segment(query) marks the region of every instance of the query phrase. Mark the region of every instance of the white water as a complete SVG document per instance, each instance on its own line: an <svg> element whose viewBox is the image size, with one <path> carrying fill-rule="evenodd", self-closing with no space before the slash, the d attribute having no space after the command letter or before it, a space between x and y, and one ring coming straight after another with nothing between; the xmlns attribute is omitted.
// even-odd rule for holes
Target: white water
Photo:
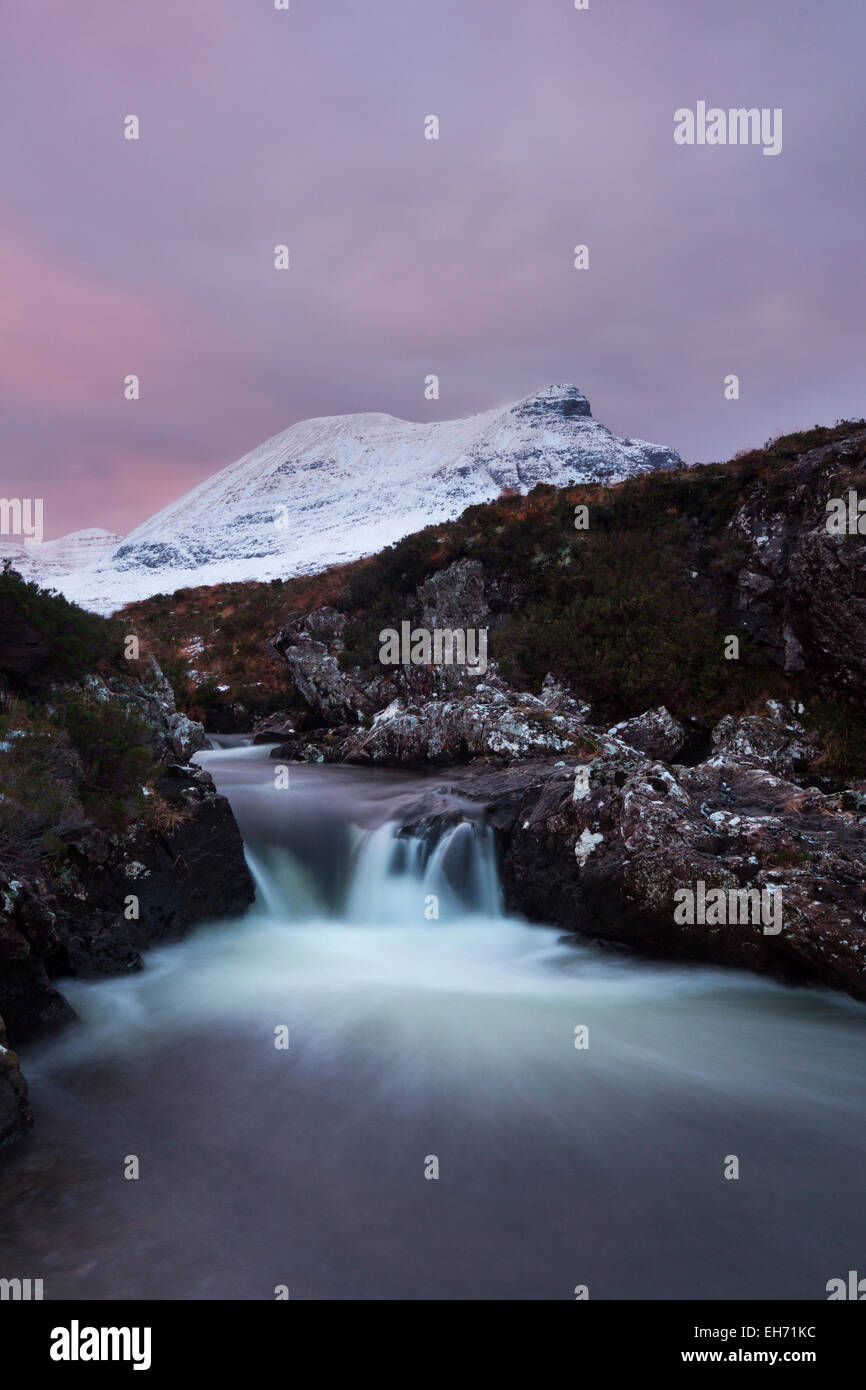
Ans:
<svg viewBox="0 0 866 1390"><path fill-rule="evenodd" d="M49 1295L266 1298L283 1282L295 1297L568 1298L575 1284L588 1283L592 1297L823 1298L826 1280L863 1264L863 1051L866 1011L840 996L782 987L741 973L652 963L561 940L556 932L503 916L492 836L446 788L441 801L455 823L441 835L397 836L390 816L431 798L429 780L324 767L299 769L289 792L276 790L267 750L227 749L199 756L234 801L258 895L246 919L200 929L182 943L151 952L143 972L130 978L63 985L84 1023L43 1044L25 1061L40 1122L35 1139L11 1160L5 1204L18 1212L4 1231L6 1258L49 1280ZM121 1163L132 1152L142 1161L139 1183L124 1183ZM738 1182L722 1177L730 1153L741 1159ZM289 1027L289 1051L274 1048L275 1028ZM423 1178L428 1155L439 1157L440 1179ZM589 1049L573 1046L577 1026L589 1028Z"/></svg>

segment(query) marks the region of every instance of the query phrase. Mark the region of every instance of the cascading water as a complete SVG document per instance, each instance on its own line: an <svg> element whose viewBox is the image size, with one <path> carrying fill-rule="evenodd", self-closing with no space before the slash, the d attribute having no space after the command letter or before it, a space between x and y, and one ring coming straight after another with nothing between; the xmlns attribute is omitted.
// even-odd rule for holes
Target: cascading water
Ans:
<svg viewBox="0 0 866 1390"><path fill-rule="evenodd" d="M346 849L348 862L334 866L336 880L345 886L338 900L327 903L297 848L273 843L246 844L245 855L256 889L254 913L276 920L298 922L326 917L351 923L375 922L408 925L464 916L500 917L503 909L492 829L467 819L455 825L430 825L421 833L406 832L398 822L388 822L371 829L352 828Z"/></svg>
<svg viewBox="0 0 866 1390"><path fill-rule="evenodd" d="M589 1284L591 1298L824 1298L825 1281L861 1264L865 1010L840 996L786 988L736 972L653 963L571 942L503 914L491 831L453 794L420 777L328 766L293 769L290 790L277 790L268 751L230 746L200 756L236 809L257 889L256 906L241 920L199 929L183 942L150 952L143 973L127 978L63 983L83 1022L30 1050L26 1065L38 1121L33 1140L11 1152L0 1178L0 1244L7 1263L46 1281L46 1297L271 1298L276 1284L288 1284L292 1298L570 1298L576 1284ZM124 1157L139 1156L141 1182L122 1181ZM724 1179L726 1156L740 1157L740 1180ZM424 1178L429 1156L439 1160L438 1180Z"/></svg>

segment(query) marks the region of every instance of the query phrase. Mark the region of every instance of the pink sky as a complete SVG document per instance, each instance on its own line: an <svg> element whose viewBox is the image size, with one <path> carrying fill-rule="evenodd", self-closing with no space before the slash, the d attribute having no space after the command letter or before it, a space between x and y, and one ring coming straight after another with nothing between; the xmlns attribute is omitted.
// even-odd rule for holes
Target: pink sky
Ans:
<svg viewBox="0 0 866 1390"><path fill-rule="evenodd" d="M5 16L0 112L6 133L0 239L0 384L4 496L44 496L47 537L94 525L123 532L270 435L307 416L378 409L411 419L451 418L523 396L552 381L574 381L589 395L595 415L618 433L673 445L688 459L722 458L781 431L864 413L864 96L861 70L866 14L859 0L734 0L722 7L685 0L593 0L585 13L563 0L299 0L280 13L266 0L46 1ZM680 148L673 144L673 111L697 103L784 108L784 151L772 160L754 148ZM272 270L274 244L291 246L292 270ZM590 245L590 271L571 268L575 243ZM123 378L141 376L142 400L123 401ZM141 141L122 139L124 115L140 116ZM723 378L738 373L742 399L724 400ZM427 373L441 377L440 401L423 400ZM439 115L441 140L422 138L426 115Z"/></svg>

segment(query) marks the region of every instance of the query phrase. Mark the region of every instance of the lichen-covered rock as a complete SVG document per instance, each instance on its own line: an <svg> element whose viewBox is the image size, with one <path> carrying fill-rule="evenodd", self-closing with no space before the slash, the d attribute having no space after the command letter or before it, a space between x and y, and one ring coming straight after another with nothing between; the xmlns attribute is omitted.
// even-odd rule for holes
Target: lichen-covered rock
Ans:
<svg viewBox="0 0 866 1390"><path fill-rule="evenodd" d="M651 758L669 762L673 761L681 751L686 740L686 733L683 725L663 705L616 725L608 732L612 736L617 737L630 746Z"/></svg>
<svg viewBox="0 0 866 1390"><path fill-rule="evenodd" d="M477 757L512 759L545 752L574 755L583 748L593 746L584 723L570 715L552 713L540 699L529 694L514 692L495 676L457 698L433 699L421 704L397 700L375 716L371 728L350 736L341 752L346 761L415 766L465 761Z"/></svg>
<svg viewBox="0 0 866 1390"><path fill-rule="evenodd" d="M341 670L337 657L342 647L341 636L346 624L346 616L331 607L323 607L303 616L291 619L268 641L268 649L272 655L285 661L289 668L296 689L312 711L320 716L324 725L357 724L387 701L387 697L357 681Z"/></svg>
<svg viewBox="0 0 866 1390"><path fill-rule="evenodd" d="M209 746L202 723L192 720L182 713L176 712L168 721L169 730L168 735L172 751L179 762L187 762L197 752Z"/></svg>
<svg viewBox="0 0 866 1390"><path fill-rule="evenodd" d="M122 698L137 708L153 729L158 757L165 761L187 762L197 752L210 746L203 725L177 710L174 692L155 658L150 656L149 669L141 679L126 681L113 676L105 683L98 676L90 676L87 683L90 693L101 699Z"/></svg>
<svg viewBox="0 0 866 1390"><path fill-rule="evenodd" d="M430 629L437 628L444 629L482 627L491 613L485 589L485 572L480 562L473 560L461 560L436 573L418 587L417 593L421 608L421 625Z"/></svg>
<svg viewBox="0 0 866 1390"><path fill-rule="evenodd" d="M712 731L712 743L716 750L743 766L759 767L794 782L807 773L820 750L820 742L816 735L808 732L795 718L788 716L779 702L769 701L767 715L742 717L725 716Z"/></svg>
<svg viewBox="0 0 866 1390"><path fill-rule="evenodd" d="M576 698L566 685L549 673L544 678L540 695L541 703L553 713L566 715L577 721L585 723L590 718L591 708L588 702Z"/></svg>

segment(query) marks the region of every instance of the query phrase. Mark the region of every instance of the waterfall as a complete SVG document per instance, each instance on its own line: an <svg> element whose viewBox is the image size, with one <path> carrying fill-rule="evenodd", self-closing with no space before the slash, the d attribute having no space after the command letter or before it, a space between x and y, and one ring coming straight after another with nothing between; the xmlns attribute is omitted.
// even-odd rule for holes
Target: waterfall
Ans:
<svg viewBox="0 0 866 1390"><path fill-rule="evenodd" d="M370 830L355 829L347 844L347 863L338 863L338 846L334 846L332 869L346 882L339 900L329 905L317 887L315 875L292 847L274 844L247 844L245 854L256 889L255 913L277 920L302 921L327 917L348 922L424 926L474 915L487 919L502 917L502 898L492 829L465 819L454 825L428 825L421 834L407 832L395 820Z"/></svg>

